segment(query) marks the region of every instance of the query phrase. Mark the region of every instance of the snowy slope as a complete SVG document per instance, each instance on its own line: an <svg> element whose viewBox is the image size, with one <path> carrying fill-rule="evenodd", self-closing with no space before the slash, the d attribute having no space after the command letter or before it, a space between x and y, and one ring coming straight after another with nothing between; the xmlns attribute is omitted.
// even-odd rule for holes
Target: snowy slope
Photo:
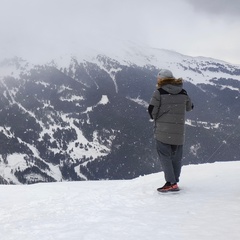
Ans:
<svg viewBox="0 0 240 240"><path fill-rule="evenodd" d="M0 240L6 240L67 240L121 240L125 239L130 240L151 240L156 239L167 240L171 239L176 240L209 240L216 239L220 240L233 239L239 239L240 235L239 225L240 221L240 194L239 181L240 161L235 162L219 163L190 166L183 167L181 185L182 190L178 193L170 194L158 194L155 189L163 184L163 174L159 173L137 178L133 180L115 181L96 181L40 184L11 186L0 185Z"/></svg>
<svg viewBox="0 0 240 240"><path fill-rule="evenodd" d="M209 80L216 78L233 78L240 81L239 70L239 65L235 65L221 60L201 56L197 57L188 56L177 52L165 49L153 48L146 45L142 45L129 41L119 41L104 46L92 48L87 47L76 52L73 54L66 54L56 58L51 62L55 67L62 68L66 67L73 59L79 62L89 61L94 62L106 71L108 70L103 67L101 62L99 60L98 56L104 55L119 62L122 65L128 66L133 65L142 66L154 66L159 69L164 68L170 69L174 74L175 77L190 81L194 84L204 83L205 84L213 84ZM108 71L112 76L113 68Z"/></svg>
<svg viewBox="0 0 240 240"><path fill-rule="evenodd" d="M186 55L173 51L165 49L153 48L147 45L143 45L128 41L124 41L106 42L106 40L101 40L106 43L99 45L95 43L95 46L85 45L79 45L78 50L73 53L69 52L61 53L57 56L53 56L44 62L38 61L37 62L30 59L23 60L22 58L16 57L12 59L6 59L0 62L0 79L6 76L10 76L18 78L20 74L27 73L35 66L42 65L50 65L59 69L63 69L70 65L74 65L75 62L81 63L88 62L95 63L102 69L109 73L115 84L115 74L122 69L107 69L99 59L99 56L105 56L124 66L136 65L141 67L146 66L153 66L159 69L164 68L170 69L174 74L175 77L181 77L185 80L191 81L194 84L204 83L205 84L214 84L208 81L217 78L232 78L236 80L240 80L239 69L240 65L236 65L220 60L202 56L194 57ZM235 90L239 90L237 87Z"/></svg>

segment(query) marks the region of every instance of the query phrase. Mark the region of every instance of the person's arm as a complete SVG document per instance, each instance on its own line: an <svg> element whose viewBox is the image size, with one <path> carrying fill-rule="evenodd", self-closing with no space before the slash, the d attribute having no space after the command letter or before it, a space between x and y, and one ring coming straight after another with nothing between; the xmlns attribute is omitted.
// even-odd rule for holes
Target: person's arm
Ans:
<svg viewBox="0 0 240 240"><path fill-rule="evenodd" d="M153 105L149 105L148 108L148 112L150 116L151 119L153 119L152 113L154 108L154 106Z"/></svg>
<svg viewBox="0 0 240 240"><path fill-rule="evenodd" d="M193 110L194 106L189 96L188 97L186 104L186 111L190 111Z"/></svg>
<svg viewBox="0 0 240 240"><path fill-rule="evenodd" d="M158 90L156 90L153 95L148 108L148 111L151 118L152 119L156 120L159 110L160 106L160 94Z"/></svg>

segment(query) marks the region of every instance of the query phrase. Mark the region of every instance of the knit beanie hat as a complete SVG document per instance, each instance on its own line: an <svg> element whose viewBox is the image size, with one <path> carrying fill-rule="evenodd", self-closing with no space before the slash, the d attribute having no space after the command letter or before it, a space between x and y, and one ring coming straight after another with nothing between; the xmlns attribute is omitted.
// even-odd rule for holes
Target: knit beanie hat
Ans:
<svg viewBox="0 0 240 240"><path fill-rule="evenodd" d="M157 78L163 79L166 78L174 78L174 77L171 71L166 69L161 69L157 76Z"/></svg>

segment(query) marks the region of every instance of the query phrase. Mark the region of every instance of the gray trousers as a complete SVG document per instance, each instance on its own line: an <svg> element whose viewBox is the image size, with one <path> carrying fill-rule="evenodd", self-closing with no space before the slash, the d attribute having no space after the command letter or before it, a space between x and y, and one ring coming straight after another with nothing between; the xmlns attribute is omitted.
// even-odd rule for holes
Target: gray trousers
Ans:
<svg viewBox="0 0 240 240"><path fill-rule="evenodd" d="M162 168L163 170L166 182L174 183L179 182L179 178L181 173L182 161L183 145L171 145L163 143L157 140L156 139L156 144L157 150Z"/></svg>

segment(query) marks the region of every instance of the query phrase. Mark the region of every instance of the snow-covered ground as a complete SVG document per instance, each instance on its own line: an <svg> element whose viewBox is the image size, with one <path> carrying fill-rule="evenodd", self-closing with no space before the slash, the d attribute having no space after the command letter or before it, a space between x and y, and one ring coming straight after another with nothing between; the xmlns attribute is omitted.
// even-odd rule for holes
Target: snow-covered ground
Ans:
<svg viewBox="0 0 240 240"><path fill-rule="evenodd" d="M182 190L177 193L157 193L156 188L161 186L164 182L162 173L148 175L131 180L113 181L97 181L49 183L30 185L0 186L0 240L110 240L213 240L240 239L240 161L232 162L184 166L180 186Z"/></svg>

